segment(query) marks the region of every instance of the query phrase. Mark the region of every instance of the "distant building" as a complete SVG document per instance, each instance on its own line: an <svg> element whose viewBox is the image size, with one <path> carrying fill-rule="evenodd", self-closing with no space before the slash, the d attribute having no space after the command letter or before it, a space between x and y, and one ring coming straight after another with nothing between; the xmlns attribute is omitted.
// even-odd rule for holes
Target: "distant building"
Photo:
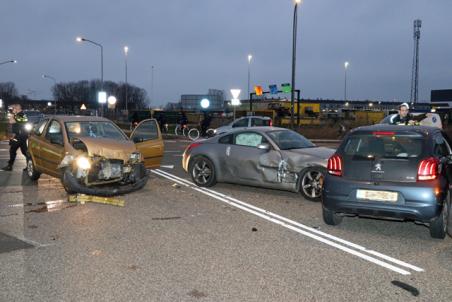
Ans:
<svg viewBox="0 0 452 302"><path fill-rule="evenodd" d="M431 103L432 107L439 108L452 108L452 89L443 89L441 90L431 90Z"/></svg>
<svg viewBox="0 0 452 302"><path fill-rule="evenodd" d="M190 111L199 111L204 110L200 104L202 99L208 99L210 103L208 110L224 110L224 91L215 89L209 89L207 94L187 94L181 95L180 109Z"/></svg>

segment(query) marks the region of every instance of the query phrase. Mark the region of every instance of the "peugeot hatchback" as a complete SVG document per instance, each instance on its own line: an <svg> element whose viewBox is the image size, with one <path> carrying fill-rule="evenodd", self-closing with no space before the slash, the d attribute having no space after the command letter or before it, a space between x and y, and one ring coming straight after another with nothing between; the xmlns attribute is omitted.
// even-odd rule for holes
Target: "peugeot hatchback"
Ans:
<svg viewBox="0 0 452 302"><path fill-rule="evenodd" d="M444 238L447 230L448 221L452 220L452 216L449 215L450 201L449 185L452 178L452 158L450 146L444 133L439 129L431 127L419 126L376 125L356 128L344 139L334 155L329 158L322 196L324 222L330 225L338 225L346 215L357 215L418 221L429 225L431 236L435 238Z"/></svg>

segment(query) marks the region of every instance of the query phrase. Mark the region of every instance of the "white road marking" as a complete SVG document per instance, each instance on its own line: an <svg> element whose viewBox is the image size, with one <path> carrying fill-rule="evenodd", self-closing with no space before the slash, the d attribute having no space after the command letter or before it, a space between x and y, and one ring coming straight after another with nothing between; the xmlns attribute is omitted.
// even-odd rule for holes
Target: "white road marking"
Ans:
<svg viewBox="0 0 452 302"><path fill-rule="evenodd" d="M174 165L162 165L159 167L169 169L174 169Z"/></svg>
<svg viewBox="0 0 452 302"><path fill-rule="evenodd" d="M393 265L362 253L364 252L401 266L420 272L424 271L423 269L413 265L375 251L369 250L364 247L307 226L268 211L243 202L239 200L221 193L205 188L200 188L191 182L185 179L176 176L161 170L152 170L152 172L161 176L169 179L187 187L189 187L199 192L224 202L248 212L297 232L304 235L349 253L366 260L386 268L404 275L409 275L409 272ZM326 237L327 239L320 237L321 236ZM351 248L357 249L353 251ZM337 242L330 241L332 240Z"/></svg>

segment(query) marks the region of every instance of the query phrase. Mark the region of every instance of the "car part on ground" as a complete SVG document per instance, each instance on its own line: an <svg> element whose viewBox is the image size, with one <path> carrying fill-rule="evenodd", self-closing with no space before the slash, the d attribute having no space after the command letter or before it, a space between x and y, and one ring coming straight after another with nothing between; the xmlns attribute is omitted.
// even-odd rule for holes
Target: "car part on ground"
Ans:
<svg viewBox="0 0 452 302"><path fill-rule="evenodd" d="M80 194L75 194L73 195L69 195L68 198L68 202L73 203L77 203L84 204L87 202L106 204L115 206L124 207L125 203L124 199L111 197L101 197L92 195Z"/></svg>

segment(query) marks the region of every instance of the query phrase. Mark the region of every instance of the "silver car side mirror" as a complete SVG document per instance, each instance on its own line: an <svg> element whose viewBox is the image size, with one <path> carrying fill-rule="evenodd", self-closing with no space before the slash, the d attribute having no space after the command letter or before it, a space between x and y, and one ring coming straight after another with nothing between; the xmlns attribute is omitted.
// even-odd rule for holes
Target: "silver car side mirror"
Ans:
<svg viewBox="0 0 452 302"><path fill-rule="evenodd" d="M269 151L271 147L270 146L268 143L263 143L258 145L257 144L257 148L261 150L264 150Z"/></svg>

